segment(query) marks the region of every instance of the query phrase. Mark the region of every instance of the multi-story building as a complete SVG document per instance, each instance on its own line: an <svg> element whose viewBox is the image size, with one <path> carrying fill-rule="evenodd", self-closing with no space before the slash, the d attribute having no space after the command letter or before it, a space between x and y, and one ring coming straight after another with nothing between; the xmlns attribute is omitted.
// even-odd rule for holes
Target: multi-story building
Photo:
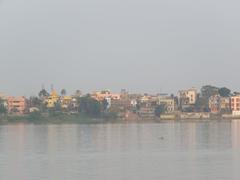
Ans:
<svg viewBox="0 0 240 180"><path fill-rule="evenodd" d="M28 106L27 99L24 97L8 97L7 101L8 105L8 112L11 113L19 114L23 114L28 112Z"/></svg>
<svg viewBox="0 0 240 180"><path fill-rule="evenodd" d="M183 111L183 109L191 107L195 105L197 100L197 90L194 88L190 88L192 89L184 90L179 91L178 96L179 106Z"/></svg>
<svg viewBox="0 0 240 180"><path fill-rule="evenodd" d="M209 108L212 114L213 113L226 113L230 112L230 98L228 97L222 97L219 95L214 95L209 98Z"/></svg>
<svg viewBox="0 0 240 180"><path fill-rule="evenodd" d="M55 106L58 101L59 103L60 97L55 90L52 90L51 95L48 97L47 98L45 101L48 108L52 108L55 107Z"/></svg>
<svg viewBox="0 0 240 180"><path fill-rule="evenodd" d="M140 108L137 113L138 113L139 117L145 120L154 119L155 117L155 108L154 108L150 106L145 106L147 107L140 107Z"/></svg>
<svg viewBox="0 0 240 180"><path fill-rule="evenodd" d="M211 96L209 99L209 108L212 114L213 113L215 114L220 113L221 109L221 96L219 95L213 95L215 96Z"/></svg>
<svg viewBox="0 0 240 180"><path fill-rule="evenodd" d="M61 107L65 109L68 109L73 103L73 98L70 96L64 96L60 98L61 100L60 99L61 105Z"/></svg>
<svg viewBox="0 0 240 180"><path fill-rule="evenodd" d="M174 98L166 96L159 96L158 99L157 104L160 105L162 104L166 106L165 107L166 113L171 113L175 111L175 102Z"/></svg>
<svg viewBox="0 0 240 180"><path fill-rule="evenodd" d="M231 105L232 115L235 116L240 116L240 95L236 95L238 96L232 96L231 99Z"/></svg>
<svg viewBox="0 0 240 180"><path fill-rule="evenodd" d="M105 99L109 99L110 98L112 100L119 100L121 99L121 95L116 93L116 94L111 93L109 90L104 90L106 91L99 91L95 92L91 95L92 97L93 98L99 101L101 101Z"/></svg>

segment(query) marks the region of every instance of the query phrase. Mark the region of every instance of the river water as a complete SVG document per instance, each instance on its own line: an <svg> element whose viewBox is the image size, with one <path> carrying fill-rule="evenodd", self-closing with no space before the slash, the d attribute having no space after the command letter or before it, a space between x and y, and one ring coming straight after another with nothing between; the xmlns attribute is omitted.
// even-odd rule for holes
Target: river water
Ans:
<svg viewBox="0 0 240 180"><path fill-rule="evenodd" d="M180 122L150 123L99 124L85 125L80 124L42 125L22 124L6 125L0 126L0 180L240 180L240 121L235 121L206 121L190 122L186 121Z"/></svg>

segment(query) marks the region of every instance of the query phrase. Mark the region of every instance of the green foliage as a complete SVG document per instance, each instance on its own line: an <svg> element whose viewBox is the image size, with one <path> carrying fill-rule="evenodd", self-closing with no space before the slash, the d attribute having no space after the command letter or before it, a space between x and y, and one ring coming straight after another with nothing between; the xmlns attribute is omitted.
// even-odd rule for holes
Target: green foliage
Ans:
<svg viewBox="0 0 240 180"><path fill-rule="evenodd" d="M43 120L43 117L40 112L35 111L33 112L32 112L28 115L27 120L32 121L36 121Z"/></svg>
<svg viewBox="0 0 240 180"><path fill-rule="evenodd" d="M33 97L30 97L29 102L30 102L30 106L33 107L41 107L42 103L42 99L41 101L38 97L31 96Z"/></svg>
<svg viewBox="0 0 240 180"><path fill-rule="evenodd" d="M208 100L206 98L202 97L198 97L196 102L195 107L196 111L202 112L205 107L208 106Z"/></svg>
<svg viewBox="0 0 240 180"><path fill-rule="evenodd" d="M137 102L136 107L137 110L140 110L141 106L141 103L139 102Z"/></svg>
<svg viewBox="0 0 240 180"><path fill-rule="evenodd" d="M101 115L101 111L102 107L101 108L101 103L87 95L88 96L80 97L78 101L80 109L80 112L86 113L88 115L92 116L97 117Z"/></svg>
<svg viewBox="0 0 240 180"><path fill-rule="evenodd" d="M5 104L0 104L0 114L6 114L7 112L7 108L3 105Z"/></svg>
<svg viewBox="0 0 240 180"><path fill-rule="evenodd" d="M216 95L219 93L219 88L215 87L216 86L207 85L205 87L204 85L201 89L201 93L202 97L207 98L205 99L209 99L211 96Z"/></svg>
<svg viewBox="0 0 240 180"><path fill-rule="evenodd" d="M155 115L158 117L160 117L161 114L165 113L166 109L166 108L164 104L159 104L161 105L156 106L155 111Z"/></svg>
<svg viewBox="0 0 240 180"><path fill-rule="evenodd" d="M114 120L118 118L118 114L119 113L115 112L110 111L110 112L104 114L103 117L105 119L110 120Z"/></svg>
<svg viewBox="0 0 240 180"><path fill-rule="evenodd" d="M61 104L62 103L59 102L55 103L54 110L55 111L61 111L62 109Z"/></svg>
<svg viewBox="0 0 240 180"><path fill-rule="evenodd" d="M40 98L48 97L49 95L49 93L44 89L43 89L38 93L40 94L38 94Z"/></svg>
<svg viewBox="0 0 240 180"><path fill-rule="evenodd" d="M0 114L6 114L7 113L7 109L4 103L4 100L0 98Z"/></svg>
<svg viewBox="0 0 240 180"><path fill-rule="evenodd" d="M225 97L229 97L231 93L231 90L225 87L221 88L220 88L218 92L219 92L220 96Z"/></svg>
<svg viewBox="0 0 240 180"><path fill-rule="evenodd" d="M55 114L55 113L63 111L62 110L61 103L60 102L56 102L53 108L49 108L49 113L51 114Z"/></svg>

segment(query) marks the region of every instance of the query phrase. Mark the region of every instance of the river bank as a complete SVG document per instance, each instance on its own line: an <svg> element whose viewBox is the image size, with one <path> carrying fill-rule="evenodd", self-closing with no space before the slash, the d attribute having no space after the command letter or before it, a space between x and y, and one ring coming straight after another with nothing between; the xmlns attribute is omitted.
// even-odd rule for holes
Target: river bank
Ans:
<svg viewBox="0 0 240 180"><path fill-rule="evenodd" d="M236 119L240 119L240 116L235 116L231 114L215 114L204 112L196 112L188 113L180 112L182 113L165 114L160 115L160 120L223 120L223 119L227 120Z"/></svg>
<svg viewBox="0 0 240 180"><path fill-rule="evenodd" d="M81 113L74 114L62 113L45 114L37 113L30 113L32 114L20 115L22 116L16 115L8 115L0 116L0 126L1 124L18 123L26 123L43 124L48 123L57 124L66 123L87 124L109 123L137 122L162 122L171 120L173 121L194 120L192 121L207 120L225 120L240 119L239 117L225 116L215 116L211 115L208 113L183 113L179 115L173 114L165 114L160 116L160 118L146 119L139 118L133 119L117 118L104 116L100 117L92 117L88 115Z"/></svg>
<svg viewBox="0 0 240 180"><path fill-rule="evenodd" d="M51 123L55 124L64 123L72 123L89 124L93 124L102 123L111 122L112 120L105 118L95 117L91 117L85 114L68 114L62 113L48 114L32 113L34 114L29 114L18 116L20 115L10 115L0 116L0 124L17 123L31 123L38 124Z"/></svg>

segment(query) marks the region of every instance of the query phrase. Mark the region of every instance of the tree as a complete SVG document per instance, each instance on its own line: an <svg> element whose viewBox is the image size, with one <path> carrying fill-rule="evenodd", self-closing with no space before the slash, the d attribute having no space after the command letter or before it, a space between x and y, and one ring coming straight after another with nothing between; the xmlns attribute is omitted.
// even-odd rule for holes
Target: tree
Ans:
<svg viewBox="0 0 240 180"><path fill-rule="evenodd" d="M44 98L49 96L49 93L44 89L43 89L38 93L40 94L38 94L40 98Z"/></svg>
<svg viewBox="0 0 240 180"><path fill-rule="evenodd" d="M55 103L54 106L54 107L48 109L49 114L52 116L54 116L58 114L61 114L62 110L62 107L60 102L59 101Z"/></svg>
<svg viewBox="0 0 240 180"><path fill-rule="evenodd" d="M59 112L62 110L62 107L60 102L56 102L54 106L54 111Z"/></svg>
<svg viewBox="0 0 240 180"><path fill-rule="evenodd" d="M195 106L196 111L201 112L202 112L205 107L208 106L208 102L207 99L199 96L196 101Z"/></svg>
<svg viewBox="0 0 240 180"><path fill-rule="evenodd" d="M30 106L33 107L40 107L42 103L42 101L37 97L34 96L30 97L29 101L30 99Z"/></svg>
<svg viewBox="0 0 240 180"><path fill-rule="evenodd" d="M29 116L26 118L31 121L36 121L43 120L43 117L41 113L36 111L29 113Z"/></svg>
<svg viewBox="0 0 240 180"><path fill-rule="evenodd" d="M7 113L7 109L4 103L4 100L0 98L0 114L6 114Z"/></svg>
<svg viewBox="0 0 240 180"><path fill-rule="evenodd" d="M141 106L141 103L138 101L136 105L136 110L140 110Z"/></svg>
<svg viewBox="0 0 240 180"><path fill-rule="evenodd" d="M225 87L221 88L220 88L218 92L219 92L220 96L225 97L229 97L231 93L231 90Z"/></svg>
<svg viewBox="0 0 240 180"><path fill-rule="evenodd" d="M101 103L93 98L89 95L83 97L81 97L78 99L78 103L80 108L80 112L86 113L87 114L91 116L97 117L100 116L102 107L101 108Z"/></svg>
<svg viewBox="0 0 240 180"><path fill-rule="evenodd" d="M165 104L161 104L157 106L156 105L155 111L155 115L158 117L160 117L161 114L165 113L166 109L166 108Z"/></svg>
<svg viewBox="0 0 240 180"><path fill-rule="evenodd" d="M61 91L61 95L64 96L66 96L67 92L66 89L62 89Z"/></svg>
<svg viewBox="0 0 240 180"><path fill-rule="evenodd" d="M207 98L205 99L209 99L211 96L216 95L219 93L219 88L215 87L216 86L207 85L205 87L204 85L201 89L201 93L202 97Z"/></svg>

